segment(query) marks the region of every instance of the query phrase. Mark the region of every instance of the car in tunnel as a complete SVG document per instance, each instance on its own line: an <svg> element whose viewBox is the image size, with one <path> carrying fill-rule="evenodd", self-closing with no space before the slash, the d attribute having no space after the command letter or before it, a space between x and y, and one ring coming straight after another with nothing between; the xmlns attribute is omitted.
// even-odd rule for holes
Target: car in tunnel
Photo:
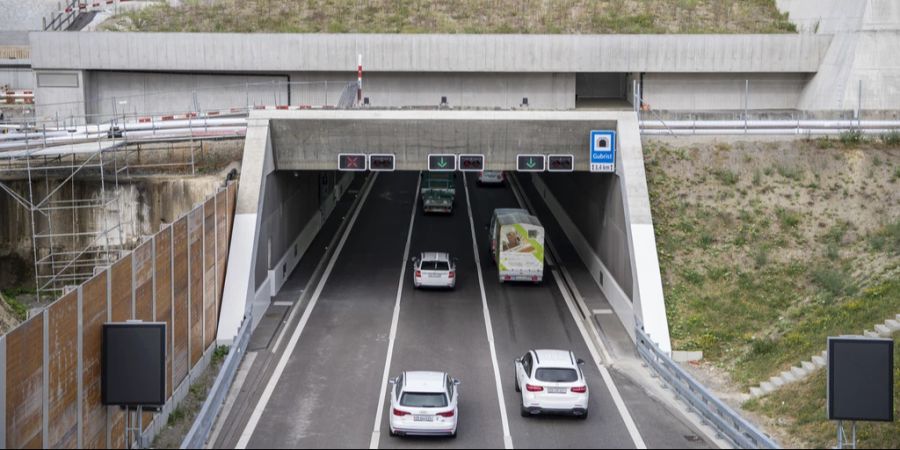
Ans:
<svg viewBox="0 0 900 450"><path fill-rule="evenodd" d="M423 252L418 256L413 258L414 280L414 284L416 288L443 288L454 289L456 282L456 261L449 253L443 252Z"/></svg>
<svg viewBox="0 0 900 450"><path fill-rule="evenodd" d="M585 420L588 416L589 393L587 384L580 366L584 364L583 360L577 359L571 351L561 350L530 350L523 357L515 359L515 391L521 393L521 416L526 417L541 414L565 414L574 416Z"/></svg>
<svg viewBox="0 0 900 450"><path fill-rule="evenodd" d="M456 437L458 428L458 402L459 398L458 387L460 382L446 373L430 371L405 371L399 376L391 379L391 411L389 425L391 436L443 436Z"/></svg>
<svg viewBox="0 0 900 450"><path fill-rule="evenodd" d="M503 185L505 182L505 174L501 171L490 171L486 170L478 173L477 181L479 185Z"/></svg>

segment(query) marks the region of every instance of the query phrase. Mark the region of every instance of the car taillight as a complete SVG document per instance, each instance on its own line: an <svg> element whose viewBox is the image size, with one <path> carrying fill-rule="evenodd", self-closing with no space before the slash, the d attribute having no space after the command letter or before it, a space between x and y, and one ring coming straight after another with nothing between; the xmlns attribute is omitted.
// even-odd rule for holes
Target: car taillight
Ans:
<svg viewBox="0 0 900 450"><path fill-rule="evenodd" d="M454 271L450 271L448 275L448 277L452 279L453 278L455 277L455 273Z"/></svg>
<svg viewBox="0 0 900 450"><path fill-rule="evenodd" d="M540 386L536 386L528 384L526 386L526 390L530 392L541 392L545 389L544 388Z"/></svg>
<svg viewBox="0 0 900 450"><path fill-rule="evenodd" d="M447 412L437 413L438 416L446 418L450 418L454 416L454 411L449 411Z"/></svg>
<svg viewBox="0 0 900 450"><path fill-rule="evenodd" d="M504 280L507 281L511 280L511 276L507 275L505 277L504 275Z"/></svg>
<svg viewBox="0 0 900 450"><path fill-rule="evenodd" d="M534 282L538 281L538 277L536 276L532 276L532 281Z"/></svg>
<svg viewBox="0 0 900 450"><path fill-rule="evenodd" d="M582 394L587 392L587 387L585 386L577 386L571 388L571 392L576 393Z"/></svg>
<svg viewBox="0 0 900 450"><path fill-rule="evenodd" d="M401 417L410 415L410 413L408 412L402 411L398 409L394 408L396 409L393 409L393 415L396 416Z"/></svg>
<svg viewBox="0 0 900 450"><path fill-rule="evenodd" d="M417 278L421 278L422 274L420 270L416 270L415 273L415 277Z"/></svg>

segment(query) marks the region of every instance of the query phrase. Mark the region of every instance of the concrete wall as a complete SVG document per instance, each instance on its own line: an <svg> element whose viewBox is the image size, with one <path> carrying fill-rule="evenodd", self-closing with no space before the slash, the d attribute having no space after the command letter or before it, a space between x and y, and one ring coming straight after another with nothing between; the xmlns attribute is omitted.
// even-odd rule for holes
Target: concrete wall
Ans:
<svg viewBox="0 0 900 450"><path fill-rule="evenodd" d="M428 35L330 34L144 33L42 33L30 34L33 67L43 69L229 72L273 72L342 71L356 69L358 55L362 54L366 72L537 72L560 73L595 72L737 72L816 72L828 47L831 37L810 35Z"/></svg>
<svg viewBox="0 0 900 450"><path fill-rule="evenodd" d="M649 73L644 75L643 84L643 100L656 110L695 110L699 111L718 110L743 110L747 101L749 109L796 109L804 88L810 77L806 74L690 74L673 74ZM749 79L749 97L746 93L746 83Z"/></svg>
<svg viewBox="0 0 900 450"><path fill-rule="evenodd" d="M434 73L368 72L364 74L363 93L375 107L437 106L442 96L448 97L448 103L453 107L512 108L519 107L523 97L528 97L530 107L538 109L572 109L575 105L575 78L573 73L495 73L449 72ZM356 72L293 72L291 76L291 82L315 82L314 86L292 85L292 104L334 104L347 82L356 79ZM327 99L323 92L325 87L323 82L329 80Z"/></svg>
<svg viewBox="0 0 900 450"><path fill-rule="evenodd" d="M87 114L92 115L111 116L114 106L118 114L125 112L146 115L156 115L235 107L258 104L276 105L288 103L287 75L240 75L119 72L90 72L87 85Z"/></svg>
<svg viewBox="0 0 900 450"><path fill-rule="evenodd" d="M34 89L34 76L32 70L27 68L14 68L0 67L0 86L6 85L13 89Z"/></svg>
<svg viewBox="0 0 900 450"><path fill-rule="evenodd" d="M74 223L79 231L100 229L105 216L112 223L118 222L118 209L121 213L123 228L122 240L128 245L132 245L144 237L156 233L162 224L170 223L215 191L224 181L217 176L200 177L138 180L133 182L122 181L118 190L107 187L107 196L119 196L118 205L106 212L95 209L79 209L73 219L72 211L55 211L51 217L55 232L71 232ZM31 216L27 209L18 204L6 192L0 192L0 217L4 218L0 223L0 254L15 253L30 261L32 257ZM80 180L68 184L53 197L53 201L71 199L73 186L76 199L97 199L101 194L100 180ZM57 250L72 250L79 249L90 242L91 237L82 237L78 243L63 239L56 240ZM5 181L7 185L17 192L28 194L28 181ZM36 198L43 198L47 191L44 181L40 180L32 184ZM120 245L118 232L111 236L111 245ZM39 229L44 230L48 228L47 219L40 219ZM57 183L51 182L50 189L54 188ZM47 239L38 243L50 243Z"/></svg>
<svg viewBox="0 0 900 450"><path fill-rule="evenodd" d="M546 173L541 175L542 180L591 246L592 250L600 259L629 298L634 298L632 263L628 247L628 230L623 201L623 194L620 184L621 180L616 175L595 174L583 172L577 172L569 174Z"/></svg>
<svg viewBox="0 0 900 450"><path fill-rule="evenodd" d="M36 117L48 120L63 119L69 116L83 118L86 114L85 103L88 79L88 72L77 70L41 70L35 72L35 105ZM75 122L83 125L84 119Z"/></svg>
<svg viewBox="0 0 900 450"><path fill-rule="evenodd" d="M426 167L427 155L431 153L480 153L486 156L486 168L494 170L514 170L516 165L516 156L521 153L537 153L544 154L571 153L576 155L576 170L588 170L587 154L589 131L593 129L612 129L621 113L609 112L543 111L354 110L307 110L303 111L254 111L252 117L271 118L271 136L277 170L321 170L334 169L340 152L395 153L398 170L421 170Z"/></svg>
<svg viewBox="0 0 900 450"><path fill-rule="evenodd" d="M323 191L329 192L334 188L337 177L337 172L303 171L295 172L273 172L267 176L265 190L267 194L262 207L262 217L259 237L261 244L256 256L255 273L255 286L258 290L266 279L268 271L273 270L289 251L293 251L293 246L297 238L315 214L319 212L323 202Z"/></svg>

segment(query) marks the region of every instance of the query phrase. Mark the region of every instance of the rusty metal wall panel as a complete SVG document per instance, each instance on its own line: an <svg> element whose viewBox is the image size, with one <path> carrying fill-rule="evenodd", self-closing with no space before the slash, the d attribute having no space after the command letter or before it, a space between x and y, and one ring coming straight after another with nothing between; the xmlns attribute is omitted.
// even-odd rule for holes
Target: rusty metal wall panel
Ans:
<svg viewBox="0 0 900 450"><path fill-rule="evenodd" d="M189 370L188 349L189 324L188 319L188 295L189 291L188 276L188 240L187 219L184 217L173 224L173 248L174 270L172 275L174 279L174 342L173 369L174 373L173 388L177 387L187 375Z"/></svg>
<svg viewBox="0 0 900 450"><path fill-rule="evenodd" d="M78 363L78 292L74 291L63 297L48 308L49 324L48 342L49 358L49 391L48 444L50 448L77 448L78 403L77 405L78 375L77 371Z"/></svg>
<svg viewBox="0 0 900 450"><path fill-rule="evenodd" d="M173 390L172 369L172 298L171 251L172 228L168 227L155 236L156 254L156 276L155 281L156 301L156 321L167 323L166 346L166 399L170 398Z"/></svg>
<svg viewBox="0 0 900 450"><path fill-rule="evenodd" d="M38 448L42 447L43 421L42 400L43 392L43 340L44 320L43 315L37 315L7 334L6 385L6 423L7 441L4 448Z"/></svg>
<svg viewBox="0 0 900 450"><path fill-rule="evenodd" d="M133 318L132 305L132 255L129 254L115 263L110 270L111 276L111 322L124 322Z"/></svg>
<svg viewBox="0 0 900 450"><path fill-rule="evenodd" d="M203 307L205 311L203 316L205 332L203 345L205 349L215 341L218 311L216 307L217 301L216 246L216 205L215 198L211 198L205 203L204 218L204 282L205 290Z"/></svg>
<svg viewBox="0 0 900 450"><path fill-rule="evenodd" d="M130 254L121 259L110 268L111 284L110 300L111 322L124 322L133 318L133 294L132 269L133 255ZM125 448L124 434L125 420L125 412L118 407L109 407L108 411L109 419L108 423L110 440L108 448Z"/></svg>
<svg viewBox="0 0 900 450"><path fill-rule="evenodd" d="M198 207L188 214L190 265L190 337L190 351L191 359L190 366L193 367L200 359L204 350L203 341L203 292L203 211L202 207Z"/></svg>
<svg viewBox="0 0 900 450"><path fill-rule="evenodd" d="M154 268L153 253L153 240L148 240L135 249L132 255L132 259L134 266L134 299L135 305L134 314L134 318L138 320L149 321L156 321L153 312L153 272Z"/></svg>
<svg viewBox="0 0 900 450"><path fill-rule="evenodd" d="M217 288L216 304L217 318L219 316L222 295L224 286L227 262L227 250L229 237L227 233L227 190L221 189L216 196L216 220L217 240L216 244L217 250L217 260L216 264L217 270L217 280L216 284Z"/></svg>
<svg viewBox="0 0 900 450"><path fill-rule="evenodd" d="M83 392L83 443L85 448L103 448L107 447L106 434L106 407L102 405L101 388L101 361L102 327L103 323L107 322L108 313L107 298L107 280L108 272L104 271L86 283L83 288L83 326L82 330L83 342L83 352L82 356L83 364L82 380Z"/></svg>

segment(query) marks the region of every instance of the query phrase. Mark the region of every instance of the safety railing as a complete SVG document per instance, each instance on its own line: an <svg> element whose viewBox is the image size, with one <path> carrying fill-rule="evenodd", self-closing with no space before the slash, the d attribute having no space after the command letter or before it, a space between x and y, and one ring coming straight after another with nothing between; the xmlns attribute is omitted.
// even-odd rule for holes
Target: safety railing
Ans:
<svg viewBox="0 0 900 450"><path fill-rule="evenodd" d="M69 0L66 4L66 8L60 8L61 10L53 15L49 23L44 17L43 22L43 27L44 31L57 31L64 30L75 21L75 19L81 12L80 4L78 0Z"/></svg>
<svg viewBox="0 0 900 450"><path fill-rule="evenodd" d="M657 346L644 331L642 325L638 323L636 329L636 341L638 353L653 371L670 386L680 399L687 403L700 417L737 448L754 449L780 449L777 443L758 429L719 399L705 387L689 374Z"/></svg>
<svg viewBox="0 0 900 450"><path fill-rule="evenodd" d="M180 449L194 449L203 448L210 434L231 387L250 340L252 327L252 317L248 315L244 319L243 323L212 387L208 394L206 399L190 430L180 445Z"/></svg>

